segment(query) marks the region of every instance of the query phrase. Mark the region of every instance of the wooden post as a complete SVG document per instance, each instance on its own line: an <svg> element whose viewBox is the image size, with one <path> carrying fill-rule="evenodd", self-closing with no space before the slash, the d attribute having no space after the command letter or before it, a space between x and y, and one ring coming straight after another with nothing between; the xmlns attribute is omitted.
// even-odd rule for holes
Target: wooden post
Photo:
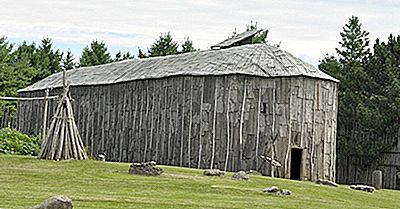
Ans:
<svg viewBox="0 0 400 209"><path fill-rule="evenodd" d="M184 122L185 122L184 118L185 114L184 115L185 109L185 96L186 92L185 83L185 78L182 79L183 85L182 103L181 121L181 133L180 150L180 164L179 164L182 168L183 163L183 159L184 143Z"/></svg>
<svg viewBox="0 0 400 209"><path fill-rule="evenodd" d="M191 167L191 142L192 132L193 114L193 78L191 79L190 94L190 105L189 126L188 143L188 167Z"/></svg>
<svg viewBox="0 0 400 209"><path fill-rule="evenodd" d="M260 133L260 113L261 99L262 89L258 89L258 100L257 117L257 122L256 139L255 155L256 163L256 168L258 168L258 159L259 149Z"/></svg>
<svg viewBox="0 0 400 209"><path fill-rule="evenodd" d="M290 173L289 172L289 166L291 166L289 163L290 159L289 154L291 151L291 127L292 129L291 122L291 105L292 99L291 84L291 80L289 80L289 102L287 111L289 112L289 116L287 122L288 120L288 141L286 154L285 159L285 177L289 177Z"/></svg>
<svg viewBox="0 0 400 209"><path fill-rule="evenodd" d="M48 99L47 99L49 95L49 89L47 89L46 88L45 93L44 102L45 100L44 109L43 123L42 134L42 142L44 142L44 140L46 137L47 121L47 115L48 103Z"/></svg>
<svg viewBox="0 0 400 209"><path fill-rule="evenodd" d="M276 81L274 78L274 84L272 94L272 113L271 136L271 162L272 162L275 160L275 142L278 136L275 131L275 122L276 100ZM275 166L272 165L272 163L270 165L271 171L271 177L275 177ZM275 137L276 135L276 139Z"/></svg>
<svg viewBox="0 0 400 209"><path fill-rule="evenodd" d="M228 98L226 104L226 111L227 129L227 137L226 152L226 156L225 160L224 171L228 170L227 169L228 164L229 160L230 144L230 122L229 111L229 107L231 91L231 85L228 85Z"/></svg>
<svg viewBox="0 0 400 209"><path fill-rule="evenodd" d="M213 125L212 148L212 154L211 158L210 169L213 169L213 167L215 156L215 149L216 131L216 121L217 109L216 111L217 105L217 95L218 93L217 82L215 82L214 100L214 106L213 121Z"/></svg>
<svg viewBox="0 0 400 209"><path fill-rule="evenodd" d="M199 146L198 163L198 168L201 168L201 163L202 145L202 128L203 120L202 122L203 106L203 102L204 90L204 86L205 78L203 77L201 85L201 90L200 107L200 113L199 117L200 123L199 140Z"/></svg>
<svg viewBox="0 0 400 209"><path fill-rule="evenodd" d="M239 166L238 166L241 171L242 167L243 151L243 128L244 118L245 106L247 90L247 80L245 77L244 82L243 99L242 101L241 112L239 128L239 162Z"/></svg>

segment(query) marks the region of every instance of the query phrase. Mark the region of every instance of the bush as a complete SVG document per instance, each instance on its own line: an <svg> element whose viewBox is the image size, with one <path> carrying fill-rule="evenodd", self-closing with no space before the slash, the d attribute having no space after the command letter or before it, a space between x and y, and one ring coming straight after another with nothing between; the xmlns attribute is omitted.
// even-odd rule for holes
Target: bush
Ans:
<svg viewBox="0 0 400 209"><path fill-rule="evenodd" d="M39 153L40 149L40 140L36 137L31 137L16 130L11 128L2 128L4 129L0 129L0 153L10 154L25 155L36 155Z"/></svg>

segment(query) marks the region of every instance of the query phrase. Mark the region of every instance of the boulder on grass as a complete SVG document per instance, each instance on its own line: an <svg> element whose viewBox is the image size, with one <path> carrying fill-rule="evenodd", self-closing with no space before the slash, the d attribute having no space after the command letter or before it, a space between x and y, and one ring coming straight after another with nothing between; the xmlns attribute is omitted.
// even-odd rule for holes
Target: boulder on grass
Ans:
<svg viewBox="0 0 400 209"><path fill-rule="evenodd" d="M281 189L276 186L271 186L273 187L263 189L263 192L272 194L281 195L291 195L291 191L285 189Z"/></svg>
<svg viewBox="0 0 400 209"><path fill-rule="evenodd" d="M208 169L204 170L203 174L207 176L222 176L226 174L226 172L224 171L222 171L218 169Z"/></svg>
<svg viewBox="0 0 400 209"><path fill-rule="evenodd" d="M232 177L233 179L242 180L249 180L249 178L250 178L248 174L245 173L247 172L242 171L238 171L240 172L236 172Z"/></svg>
<svg viewBox="0 0 400 209"><path fill-rule="evenodd" d="M141 175L150 176L155 176L160 175L163 173L163 169L157 166L155 162L153 161L149 162L135 163L132 163L129 170L129 174Z"/></svg>
<svg viewBox="0 0 400 209"><path fill-rule="evenodd" d="M319 179L314 183L319 184L331 186L337 187L338 186L335 182L327 180L321 179Z"/></svg>
<svg viewBox="0 0 400 209"><path fill-rule="evenodd" d="M72 201L71 199L65 196L54 196L49 198L39 205L33 207L30 209L71 209L73 208Z"/></svg>
<svg viewBox="0 0 400 209"><path fill-rule="evenodd" d="M365 185L351 185L350 187L351 189L364 191L372 193L375 191L375 188L371 186Z"/></svg>
<svg viewBox="0 0 400 209"><path fill-rule="evenodd" d="M263 192L270 193L276 193L280 191L280 190L277 186L273 186L269 188L265 188L263 191Z"/></svg>

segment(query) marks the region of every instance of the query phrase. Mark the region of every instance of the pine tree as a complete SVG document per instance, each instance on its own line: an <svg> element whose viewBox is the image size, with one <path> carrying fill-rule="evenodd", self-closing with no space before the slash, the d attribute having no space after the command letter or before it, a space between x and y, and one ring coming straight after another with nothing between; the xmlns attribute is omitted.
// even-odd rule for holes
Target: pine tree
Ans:
<svg viewBox="0 0 400 209"><path fill-rule="evenodd" d="M146 52L143 52L139 47L138 52L138 58L144 59L142 58L148 58L148 54L147 56Z"/></svg>
<svg viewBox="0 0 400 209"><path fill-rule="evenodd" d="M181 53L193 52L197 50L193 47L193 42L188 38L190 37L188 37L184 39L184 43L181 45L182 49L180 52Z"/></svg>
<svg viewBox="0 0 400 209"><path fill-rule="evenodd" d="M79 60L79 65L80 67L91 66L99 65L109 63L113 61L110 55L104 42L98 42L97 40L93 40L90 46L91 47L87 46L83 49L83 52Z"/></svg>
<svg viewBox="0 0 400 209"><path fill-rule="evenodd" d="M128 52L123 52L119 51L115 56L114 62L116 62L129 59L133 59L135 57Z"/></svg>
<svg viewBox="0 0 400 209"><path fill-rule="evenodd" d="M343 27L343 32L340 33L341 39L342 39L339 43L342 47L335 49L339 56L339 60L342 64L346 64L352 62L361 62L371 53L368 47L369 43L369 37L368 39L369 32L361 29L362 24L360 22L358 17L352 16L349 20L347 24Z"/></svg>
<svg viewBox="0 0 400 209"><path fill-rule="evenodd" d="M69 70L75 68L75 65L73 56L72 52L68 49L66 54L62 61L62 68L65 70Z"/></svg>
<svg viewBox="0 0 400 209"><path fill-rule="evenodd" d="M41 43L42 44L38 47L37 52L39 59L38 67L42 70L40 78L37 79L41 79L51 74L62 71L61 65L60 64L62 60L62 53L58 50L53 50L52 42L50 38L46 38L42 39Z"/></svg>
<svg viewBox="0 0 400 209"><path fill-rule="evenodd" d="M178 44L174 41L173 40L171 35L169 31L168 33L162 34L159 37L150 47L149 52L149 56L152 57L160 56L173 55L178 53Z"/></svg>

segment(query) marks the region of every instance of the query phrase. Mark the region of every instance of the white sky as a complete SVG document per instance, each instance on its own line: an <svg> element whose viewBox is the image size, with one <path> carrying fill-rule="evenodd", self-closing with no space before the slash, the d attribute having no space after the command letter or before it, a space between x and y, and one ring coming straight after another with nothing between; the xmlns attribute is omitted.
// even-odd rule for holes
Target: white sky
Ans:
<svg viewBox="0 0 400 209"><path fill-rule="evenodd" d="M68 47L73 51L75 58L79 57L83 47L87 45L94 39L105 41L113 55L120 49L136 52L138 47L145 48L149 47L160 34L170 31L174 39L181 43L185 37L190 37L196 48L205 49L227 38L236 27L240 33L251 20L258 22L258 27L269 30L268 42L275 43L281 42L281 47L315 65L327 53L333 53L340 38L339 34L351 15L360 17L364 29L370 32L370 37L372 44L377 37L385 41L391 32L396 35L400 33L400 1L392 0L296 0L244 0L240 1L230 0L140 0L0 0L0 36L6 36L12 42L19 43L23 40L39 42L44 37L48 37L53 40L55 47L65 51Z"/></svg>

